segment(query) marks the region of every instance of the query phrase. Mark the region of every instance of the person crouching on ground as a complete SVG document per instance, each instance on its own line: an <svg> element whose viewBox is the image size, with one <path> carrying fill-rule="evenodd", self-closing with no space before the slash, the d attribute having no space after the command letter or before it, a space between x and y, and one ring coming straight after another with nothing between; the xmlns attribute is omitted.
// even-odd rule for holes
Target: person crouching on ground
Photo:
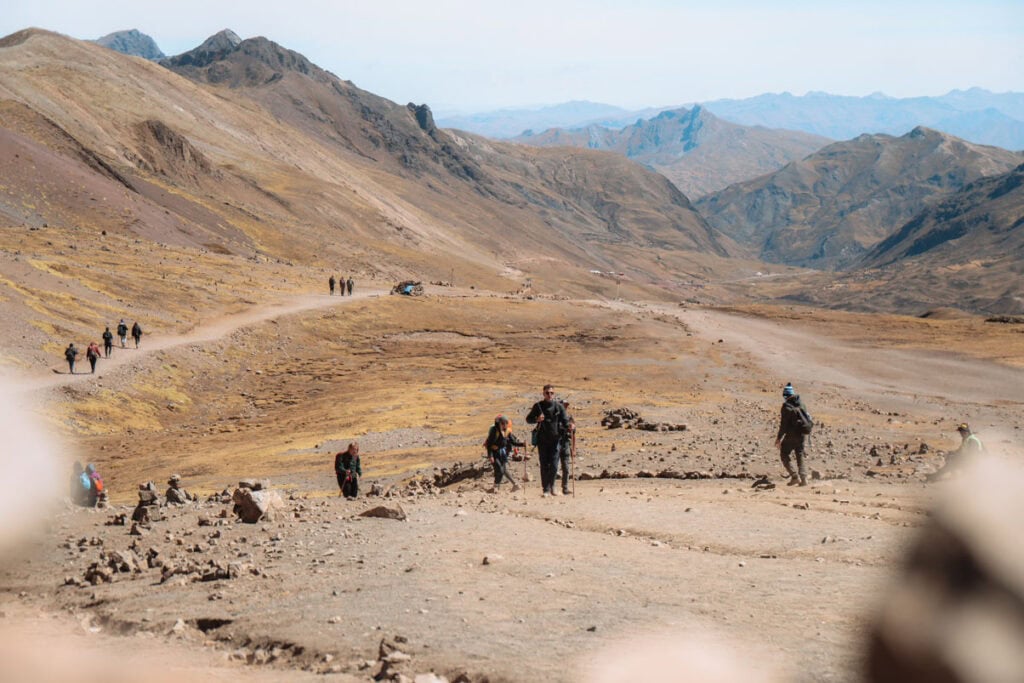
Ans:
<svg viewBox="0 0 1024 683"><path fill-rule="evenodd" d="M355 499L358 495L359 478L362 474L359 453L359 443L353 442L348 445L347 450L337 453L335 457L335 468L339 489L339 496L343 496L347 499Z"/></svg>
<svg viewBox="0 0 1024 683"><path fill-rule="evenodd" d="M537 444L541 473L541 480L544 496L556 495L555 488L555 478L559 455L560 445L564 434L573 428L563 405L555 399L555 392L552 385L544 385L543 390L543 399L535 403L526 418L526 423L537 425Z"/></svg>
<svg viewBox="0 0 1024 683"><path fill-rule="evenodd" d="M513 491L519 487L508 474L507 466L509 457L514 447L525 447L525 443L520 440L512 433L509 419L503 415L495 417L495 422L490 428L484 445L490 462L494 470L495 482L495 490L499 487L505 477L513 484Z"/></svg>
<svg viewBox="0 0 1024 683"><path fill-rule="evenodd" d="M961 438L961 442L957 449L947 454L943 466L937 471L926 476L926 481L935 481L959 469L967 462L984 452L984 446L978 435L973 432L967 423L962 423L956 428Z"/></svg>

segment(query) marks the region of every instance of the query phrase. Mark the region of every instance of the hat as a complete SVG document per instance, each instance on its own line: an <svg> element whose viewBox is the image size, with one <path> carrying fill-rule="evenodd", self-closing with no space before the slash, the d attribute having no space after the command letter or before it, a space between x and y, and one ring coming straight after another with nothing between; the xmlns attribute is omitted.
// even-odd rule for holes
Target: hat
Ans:
<svg viewBox="0 0 1024 683"><path fill-rule="evenodd" d="M962 432L970 432L970 429L967 423L962 423L957 427L957 431Z"/></svg>
<svg viewBox="0 0 1024 683"><path fill-rule="evenodd" d="M787 383L783 390L783 397L789 397L794 395L795 391L793 387L790 383Z"/></svg>

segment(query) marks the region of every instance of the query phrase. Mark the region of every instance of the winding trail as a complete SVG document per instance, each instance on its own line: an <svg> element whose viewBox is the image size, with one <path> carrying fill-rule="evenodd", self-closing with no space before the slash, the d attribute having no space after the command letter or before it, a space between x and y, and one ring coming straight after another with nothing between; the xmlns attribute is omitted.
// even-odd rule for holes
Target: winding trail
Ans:
<svg viewBox="0 0 1024 683"><path fill-rule="evenodd" d="M141 348L135 349L130 338L126 349L121 349L115 341L114 353L110 359L101 358L97 366L97 374L110 372L120 368L133 366L152 353L189 344L216 341L240 329L259 323L302 312L316 310L381 296L386 291L370 289L350 296L338 297L327 295L301 295L254 307L242 312L215 318L181 335L143 336ZM79 371L72 375L67 372L65 362L51 368L52 374L5 377L5 384L18 393L33 392L88 381L97 377L88 371L89 366L82 349L82 354L76 364L76 368L87 368L84 372Z"/></svg>

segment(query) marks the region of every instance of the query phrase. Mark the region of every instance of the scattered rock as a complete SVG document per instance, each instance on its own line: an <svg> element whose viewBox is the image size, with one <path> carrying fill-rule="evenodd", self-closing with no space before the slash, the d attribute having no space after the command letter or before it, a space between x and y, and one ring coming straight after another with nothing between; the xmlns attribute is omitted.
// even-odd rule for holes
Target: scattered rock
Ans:
<svg viewBox="0 0 1024 683"><path fill-rule="evenodd" d="M372 508L360 513L359 517L377 518L390 519L402 521L407 519L406 514L400 505L396 505L392 506L379 506Z"/></svg>
<svg viewBox="0 0 1024 683"><path fill-rule="evenodd" d="M261 488L244 487L240 486L231 497L234 504L233 512L245 523L256 523L260 521L273 521L275 514L284 510L284 502L278 492Z"/></svg>

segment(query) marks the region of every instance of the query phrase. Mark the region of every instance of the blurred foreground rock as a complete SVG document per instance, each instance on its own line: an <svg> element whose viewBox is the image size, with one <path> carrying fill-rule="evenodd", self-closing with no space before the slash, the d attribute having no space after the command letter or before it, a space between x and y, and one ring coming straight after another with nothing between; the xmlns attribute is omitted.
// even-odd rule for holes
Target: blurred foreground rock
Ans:
<svg viewBox="0 0 1024 683"><path fill-rule="evenodd" d="M979 681L1024 681L1024 544L1020 541L1024 514L1024 472L989 458L972 466L959 481L953 482L916 543L912 546L902 574L885 599L870 636L866 673L867 680L882 682L927 681L931 683Z"/></svg>

